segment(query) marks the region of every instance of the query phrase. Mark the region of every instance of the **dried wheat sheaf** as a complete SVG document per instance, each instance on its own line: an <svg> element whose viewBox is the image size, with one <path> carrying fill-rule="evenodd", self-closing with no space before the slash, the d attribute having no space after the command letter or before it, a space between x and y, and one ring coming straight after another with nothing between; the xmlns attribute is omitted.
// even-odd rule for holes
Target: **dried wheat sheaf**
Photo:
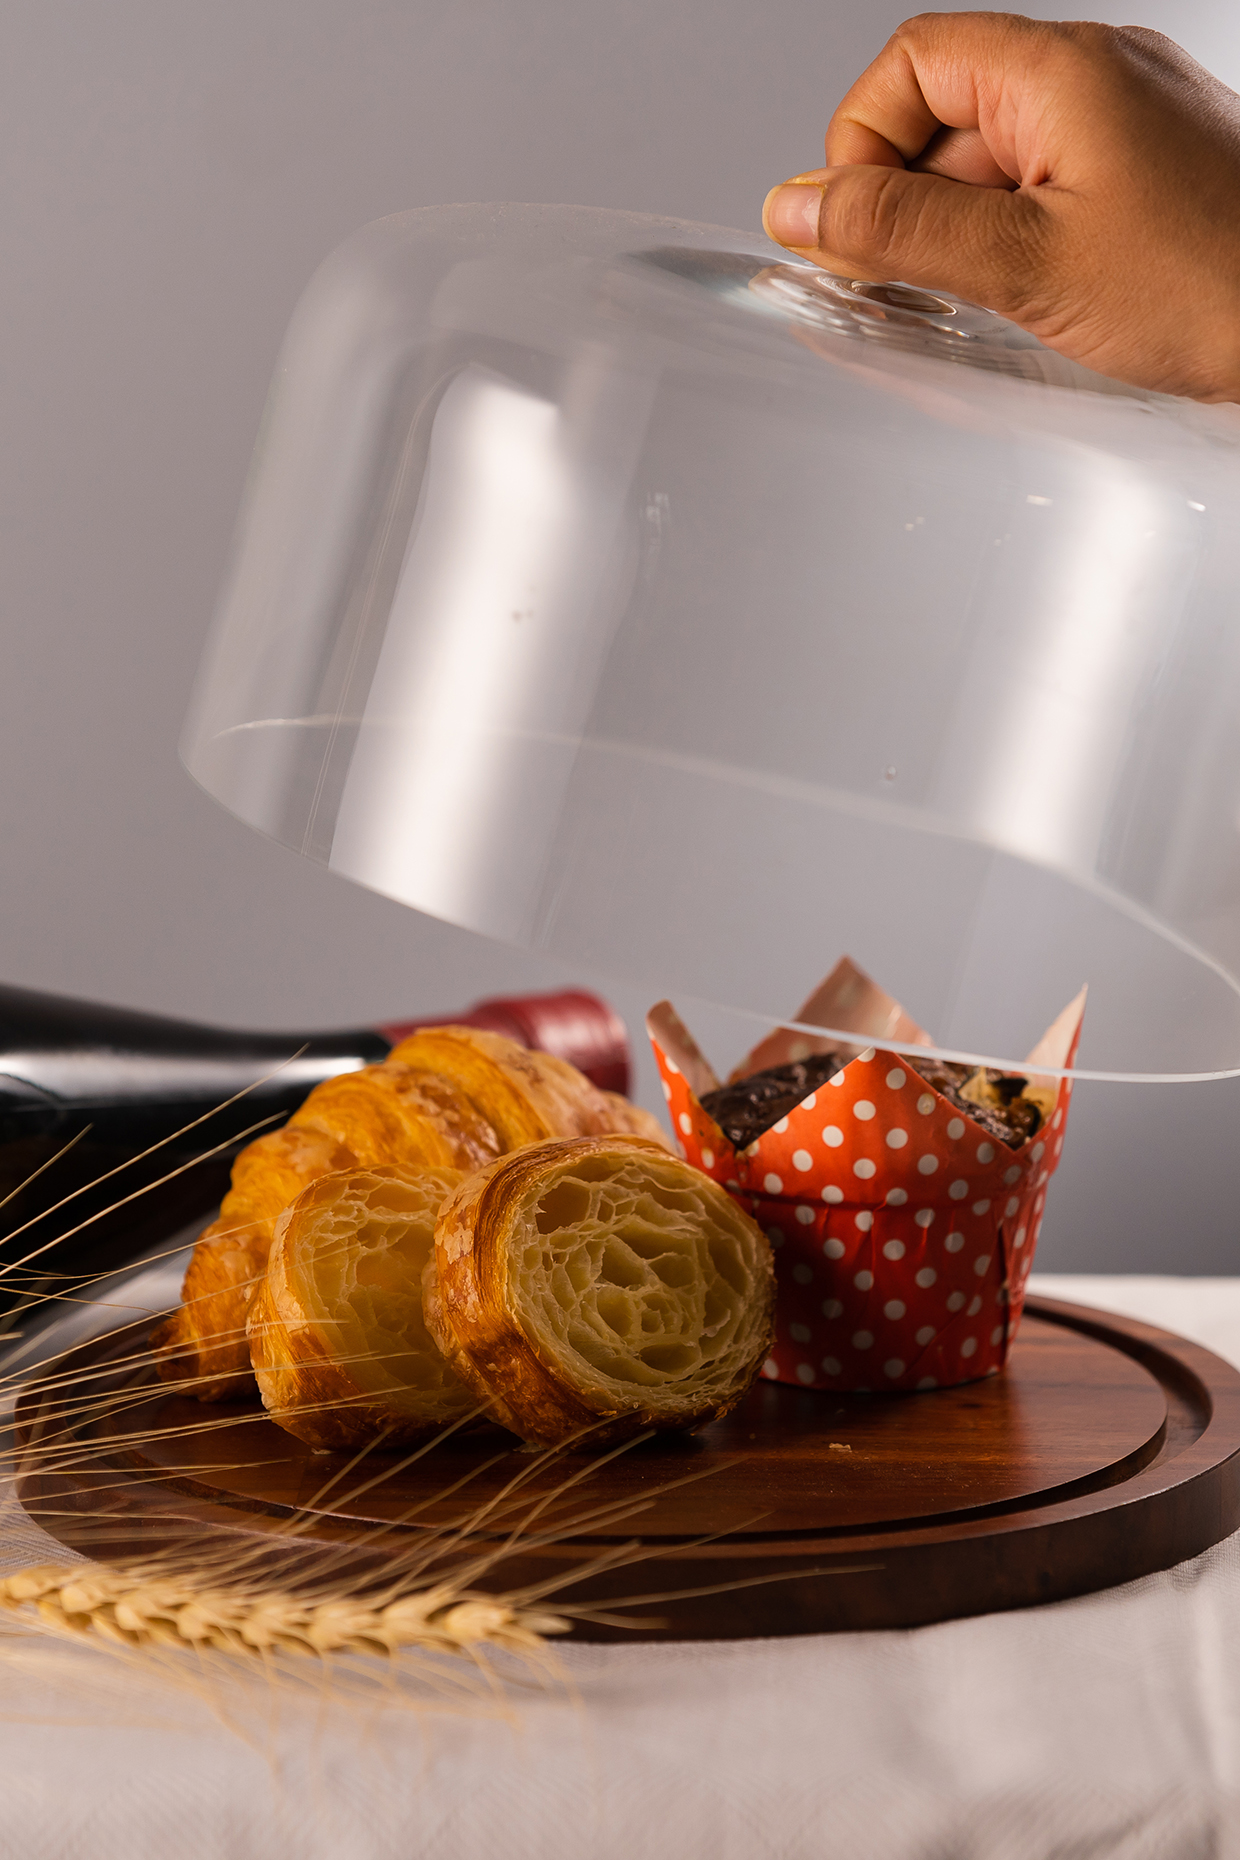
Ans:
<svg viewBox="0 0 1240 1860"><path fill-rule="evenodd" d="M96 1635L131 1648L151 1646L207 1647L238 1654L275 1651L312 1656L346 1652L387 1656L410 1646L456 1654L486 1644L523 1654L541 1650L546 1636L567 1632L570 1624L563 1618L490 1599L463 1599L446 1583L373 1609L345 1595L315 1604L261 1587L197 1588L187 1581L171 1581L154 1570L87 1563L32 1567L0 1580L0 1605L17 1610L33 1604L42 1623L56 1633Z"/></svg>
<svg viewBox="0 0 1240 1860"><path fill-rule="evenodd" d="M108 1274L90 1284L54 1271L54 1244L0 1266L0 1289L15 1300L0 1321L0 1340L7 1345L0 1402L21 1420L6 1449L7 1494L0 1506L0 1609L18 1634L0 1637L0 1656L29 1660L31 1640L88 1646L154 1673L250 1670L271 1686L316 1680L339 1691L394 1697L393 1680L430 1675L438 1702L459 1706L468 1693L444 1669L462 1665L492 1702L503 1689L488 1656L517 1657L527 1670L556 1675L551 1642L582 1619L636 1628L633 1606L667 1598L634 1596L603 1611L566 1600L585 1577L651 1556L639 1542L618 1542L548 1582L504 1589L504 1566L524 1554L605 1526L610 1533L653 1501L609 1503L604 1485L585 1497L581 1488L640 1440L606 1451L532 1453L515 1444L479 1459L479 1473L501 1466L502 1482L485 1500L470 1499L471 1476L436 1479L434 1450L456 1427L396 1462L378 1441L338 1468L290 1515L228 1529L179 1519L172 1504L148 1554L134 1555L133 1487L174 1489L180 1477L236 1470L225 1458L204 1466L201 1451L178 1458L179 1443L211 1441L250 1421L267 1426L262 1410L222 1418L211 1408L174 1426L145 1425L145 1407L160 1390L145 1334L162 1311L139 1309L134 1283ZM384 1522L324 1539L323 1519L417 1462L425 1498ZM107 1349L47 1357L38 1339L40 1313L73 1310L106 1334ZM126 1476L124 1460L159 1444L160 1466ZM69 1239L91 1223L74 1224L71 1195L61 1202ZM439 1522L408 1527L433 1504ZM165 1272L192 1244L163 1255ZM63 1554L66 1540L85 1553L81 1561ZM79 1498L89 1492L86 1524Z"/></svg>

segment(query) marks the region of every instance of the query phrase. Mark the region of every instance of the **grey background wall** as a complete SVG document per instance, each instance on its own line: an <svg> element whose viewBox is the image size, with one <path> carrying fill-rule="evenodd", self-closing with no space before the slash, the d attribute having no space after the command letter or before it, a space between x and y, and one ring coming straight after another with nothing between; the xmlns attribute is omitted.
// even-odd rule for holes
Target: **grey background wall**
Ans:
<svg viewBox="0 0 1240 1860"><path fill-rule="evenodd" d="M195 790L174 751L276 349L299 289L325 251L361 222L408 206L462 199L574 200L753 226L767 185L816 161L830 107L904 14L896 0L593 0L0 0L0 979L205 1019L296 1028L454 1007L480 994L568 980L534 959L449 929L354 888L250 834ZM1073 1138L1044 1233L1042 1263L1060 1269L1240 1271L1240 1084L1080 1090ZM1229 0L1150 0L1139 13L1240 87L1240 28ZM636 1031L647 1001L631 988L610 989ZM1101 16L1131 18L1128 0Z"/></svg>

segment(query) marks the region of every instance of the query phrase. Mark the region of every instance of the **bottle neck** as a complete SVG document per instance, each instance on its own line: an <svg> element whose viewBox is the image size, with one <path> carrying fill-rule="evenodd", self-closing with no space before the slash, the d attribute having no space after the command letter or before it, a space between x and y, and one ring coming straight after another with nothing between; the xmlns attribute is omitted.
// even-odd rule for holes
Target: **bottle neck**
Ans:
<svg viewBox="0 0 1240 1860"><path fill-rule="evenodd" d="M68 1136L88 1121L98 1142L121 1136L141 1143L211 1112L211 1144L249 1127L257 1118L295 1109L315 1085L334 1075L383 1060L393 1044L424 1025L467 1024L554 1054L578 1067L602 1089L625 1092L630 1078L625 1024L602 999L583 990L487 999L458 1014L303 1035L227 1029L0 985L0 1136L15 1117L27 1128Z"/></svg>
<svg viewBox="0 0 1240 1860"><path fill-rule="evenodd" d="M212 1143L272 1112L293 1110L320 1080L384 1058L390 1043L375 1029L356 1029L309 1035L239 1032L5 986L0 988L0 1117L45 1125L51 1117L68 1133L88 1120L100 1141L123 1125L127 1137L141 1138L133 1119L159 1125L161 1133L210 1112L243 1091L246 1096L212 1120Z"/></svg>

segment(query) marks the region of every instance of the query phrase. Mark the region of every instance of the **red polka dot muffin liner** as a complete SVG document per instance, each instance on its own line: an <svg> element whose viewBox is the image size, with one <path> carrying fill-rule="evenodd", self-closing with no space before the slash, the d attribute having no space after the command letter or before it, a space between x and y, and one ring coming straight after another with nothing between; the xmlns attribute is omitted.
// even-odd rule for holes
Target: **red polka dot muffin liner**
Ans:
<svg viewBox="0 0 1240 1860"><path fill-rule="evenodd" d="M986 1377L1002 1368L1019 1323L1049 1183L1062 1152L1073 1081L1059 1079L1054 1109L1034 1138L1015 1150L1002 1143L923 1080L903 1056L868 1047L740 1153L700 1103L696 1090L711 1090L713 1077L668 1003L659 1005L647 1022L676 1137L686 1159L725 1186L766 1230L776 1254L777 1298L775 1340L762 1374L771 1380L812 1388L859 1391L935 1389ZM1071 1067L1079 1040L1083 994L1035 1047L1030 1063Z"/></svg>

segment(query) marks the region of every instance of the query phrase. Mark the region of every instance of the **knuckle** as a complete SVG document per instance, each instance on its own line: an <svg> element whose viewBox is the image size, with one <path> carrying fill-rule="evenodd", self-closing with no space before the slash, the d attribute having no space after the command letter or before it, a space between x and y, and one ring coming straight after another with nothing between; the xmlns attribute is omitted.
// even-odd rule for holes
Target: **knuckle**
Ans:
<svg viewBox="0 0 1240 1860"><path fill-rule="evenodd" d="M884 60L903 62L916 70L925 58L932 55L934 47L942 38L945 21L949 21L955 16L926 12L911 16L902 22L891 35L885 48Z"/></svg>
<svg viewBox="0 0 1240 1860"><path fill-rule="evenodd" d="M1096 22L1065 22L1054 28L1062 44L1080 65L1098 70L1138 66L1172 67L1183 61L1184 55L1179 47L1165 35L1152 29L1138 26L1117 26Z"/></svg>
<svg viewBox="0 0 1240 1860"><path fill-rule="evenodd" d="M1129 63L1175 69L1184 65L1186 56L1182 48L1166 35L1151 28L1135 26L1107 28L1109 35L1109 49L1113 55Z"/></svg>
<svg viewBox="0 0 1240 1860"><path fill-rule="evenodd" d="M927 56L932 56L935 48L942 43L945 31L959 15L924 12L908 17L895 29L887 43L887 53L903 58L915 67Z"/></svg>
<svg viewBox="0 0 1240 1860"><path fill-rule="evenodd" d="M1163 34L1153 29L1139 26L1116 26L1099 23L1081 24L1081 41L1106 51L1130 47L1164 52L1172 47L1172 42Z"/></svg>
<svg viewBox="0 0 1240 1860"><path fill-rule="evenodd" d="M909 17L902 21L892 36L895 41L910 43L919 41L936 28L943 16L928 12L924 12Z"/></svg>

